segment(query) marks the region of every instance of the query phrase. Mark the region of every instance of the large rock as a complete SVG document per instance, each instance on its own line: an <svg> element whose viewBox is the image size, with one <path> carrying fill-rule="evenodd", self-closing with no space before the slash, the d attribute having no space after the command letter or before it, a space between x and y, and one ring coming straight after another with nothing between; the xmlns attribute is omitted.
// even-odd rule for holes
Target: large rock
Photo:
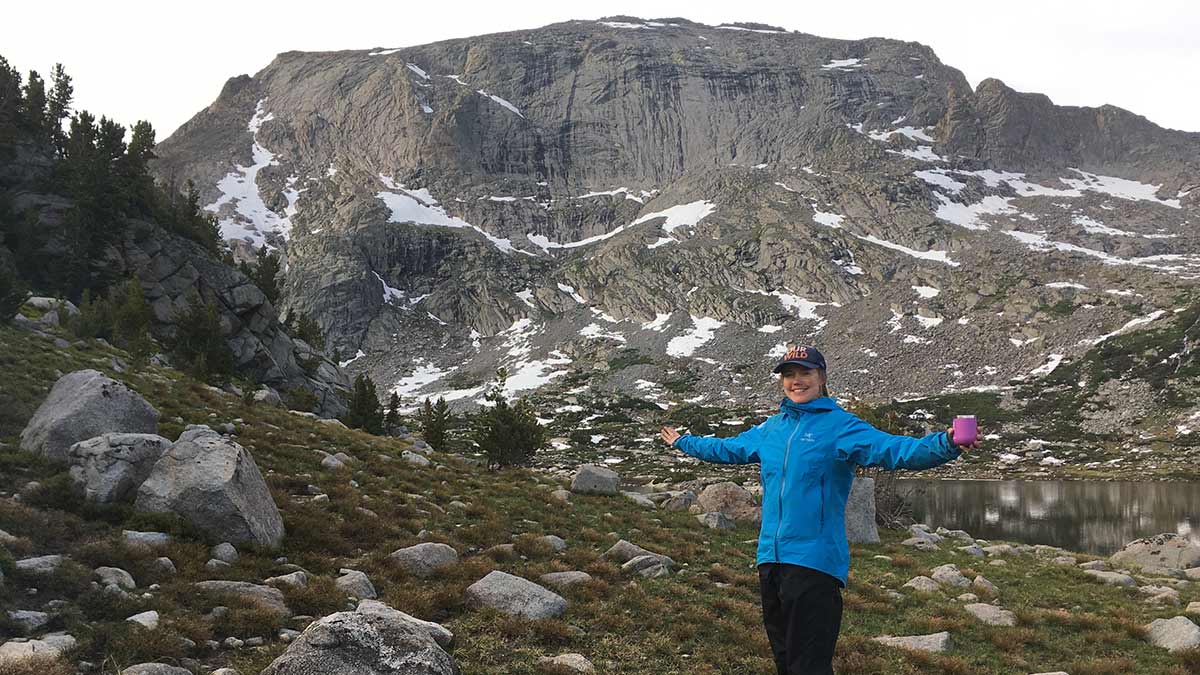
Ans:
<svg viewBox="0 0 1200 675"><path fill-rule="evenodd" d="M952 564L945 564L934 568L931 572L931 578L939 584L957 587L965 587L970 585L970 581L963 576L956 565Z"/></svg>
<svg viewBox="0 0 1200 675"><path fill-rule="evenodd" d="M77 489L81 490L86 498L92 501L103 503L132 500L141 484L148 478L155 464L170 448L172 444L169 440L155 434L110 433L85 440L71 446L67 460L71 464L70 475Z"/></svg>
<svg viewBox="0 0 1200 675"><path fill-rule="evenodd" d="M135 507L142 511L178 514L211 536L213 540L276 547L284 536L283 521L264 480L251 455L235 442L206 427L189 429L155 465L150 476L139 489Z"/></svg>
<svg viewBox="0 0 1200 675"><path fill-rule="evenodd" d="M880 539L876 523L876 510L874 494L874 478L855 476L853 480L846 504L845 515L846 536L849 543L879 543Z"/></svg>
<svg viewBox="0 0 1200 675"><path fill-rule="evenodd" d="M583 464L577 471L572 481L570 491L577 494L601 494L614 495L619 492L620 478L616 472L602 466L590 464Z"/></svg>
<svg viewBox="0 0 1200 675"><path fill-rule="evenodd" d="M277 589L268 586L237 581L211 580L198 582L193 585L202 591L217 594L233 595L253 602L262 608L285 618L291 616L291 611L286 604L283 593Z"/></svg>
<svg viewBox="0 0 1200 675"><path fill-rule="evenodd" d="M457 563L459 558L457 553L453 547L442 543L426 542L394 551L389 557L393 562L413 576L421 578L429 578L441 567Z"/></svg>
<svg viewBox="0 0 1200 675"><path fill-rule="evenodd" d="M1152 644L1173 652L1200 646L1200 628L1188 618L1180 616L1169 619L1156 619L1145 627L1149 638Z"/></svg>
<svg viewBox="0 0 1200 675"><path fill-rule="evenodd" d="M396 620L408 623L416 628L425 632L440 646L445 649L452 648L454 640L454 634L440 624L422 620L395 609L382 602L368 599L359 602L356 611L360 613L375 614L389 617Z"/></svg>
<svg viewBox="0 0 1200 675"><path fill-rule="evenodd" d="M426 630L389 612L343 612L324 617L310 624L282 655L275 659L260 675L313 675L329 673L352 673L356 675L458 675L459 669L453 658L442 649Z"/></svg>
<svg viewBox="0 0 1200 675"><path fill-rule="evenodd" d="M548 619L558 617L567 610L567 601L557 594L531 581L500 571L493 571L467 588L466 597L469 604L474 607L485 606L495 609L507 615L530 619Z"/></svg>
<svg viewBox="0 0 1200 675"><path fill-rule="evenodd" d="M1108 559L1116 567L1135 566L1146 568L1156 567L1183 570L1200 566L1200 544L1193 543L1188 538L1172 533L1167 533L1133 541L1127 544Z"/></svg>
<svg viewBox="0 0 1200 675"><path fill-rule="evenodd" d="M70 373L59 378L46 399L37 410L21 434L20 449L43 455L55 461L67 461L70 449L75 443L108 433L157 433L159 412L144 399L125 385L94 370L83 370Z"/></svg>
<svg viewBox="0 0 1200 675"><path fill-rule="evenodd" d="M720 512L725 514L736 521L757 523L761 521L761 507L751 493L744 488L732 482L722 482L707 486L698 496L697 503L703 513Z"/></svg>

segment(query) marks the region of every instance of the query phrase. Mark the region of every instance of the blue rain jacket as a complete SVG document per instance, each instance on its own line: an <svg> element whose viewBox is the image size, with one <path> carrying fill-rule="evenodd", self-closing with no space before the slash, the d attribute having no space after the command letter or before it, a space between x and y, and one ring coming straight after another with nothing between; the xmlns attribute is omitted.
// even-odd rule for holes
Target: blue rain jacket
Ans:
<svg viewBox="0 0 1200 675"><path fill-rule="evenodd" d="M893 435L880 431L838 405L832 398L822 397L801 405L784 397L780 413L731 439L682 435L674 445L687 454L705 461L729 464L759 463L763 488L762 517L756 564L785 563L816 569L838 578L844 587L849 569L849 550L845 532L844 512L856 464L891 469L927 469L957 458L960 452L945 432L936 432L921 438Z"/></svg>

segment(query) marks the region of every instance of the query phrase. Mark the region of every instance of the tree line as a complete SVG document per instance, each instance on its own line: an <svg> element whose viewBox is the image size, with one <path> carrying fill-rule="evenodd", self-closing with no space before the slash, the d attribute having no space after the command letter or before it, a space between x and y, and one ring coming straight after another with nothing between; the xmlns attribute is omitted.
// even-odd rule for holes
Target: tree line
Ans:
<svg viewBox="0 0 1200 675"><path fill-rule="evenodd" d="M148 169L156 142L155 131L149 121L138 121L129 129L104 115L98 118L87 110L72 111L73 82L60 63L53 68L49 86L35 70L24 77L0 55L0 160L50 161L51 167L32 187L36 192L65 196L71 204L55 228L46 228L35 209L16 214L10 198L0 199L0 235L4 246L12 252L17 275L38 289L79 302L85 290L101 293L117 280L105 277L104 267L96 264L108 247L119 244L134 220L149 221L198 242L216 256L222 249L216 218L199 205L199 192L191 182L183 186L157 184ZM11 185L0 185L0 191L7 192Z"/></svg>

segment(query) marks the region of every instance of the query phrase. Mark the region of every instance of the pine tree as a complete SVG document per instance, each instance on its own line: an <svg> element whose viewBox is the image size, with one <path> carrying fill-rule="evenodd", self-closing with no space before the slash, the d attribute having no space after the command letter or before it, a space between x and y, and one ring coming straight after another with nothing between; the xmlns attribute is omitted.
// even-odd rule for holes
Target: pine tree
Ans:
<svg viewBox="0 0 1200 675"><path fill-rule="evenodd" d="M219 227L215 215L206 211L199 205L200 193L194 182L190 178L187 183L180 211L177 215L178 229L185 235L204 245L206 249L216 255L221 254L222 242Z"/></svg>
<svg viewBox="0 0 1200 675"><path fill-rule="evenodd" d="M526 466L531 463L536 452L542 448L545 442L544 430L538 422L535 410L527 399L519 399L516 404L510 404L504 394L507 372L503 367L496 372L496 379L484 398L493 403L492 407L476 415L472 425L472 438L485 455L489 467Z"/></svg>
<svg viewBox="0 0 1200 675"><path fill-rule="evenodd" d="M12 67L4 57L0 55L0 146L10 143L15 139L21 120L21 112L23 103L22 94L21 75L16 69Z"/></svg>
<svg viewBox="0 0 1200 675"><path fill-rule="evenodd" d="M434 448L440 450L444 450L451 420L448 406L443 398L439 398L435 404L426 398L423 405L419 420L424 440Z"/></svg>
<svg viewBox="0 0 1200 675"><path fill-rule="evenodd" d="M360 429L372 434L381 434L383 423L383 411L377 395L375 384L367 374L361 374L355 379L349 409L343 421L347 426Z"/></svg>
<svg viewBox="0 0 1200 675"><path fill-rule="evenodd" d="M218 310L215 304L201 300L198 293L192 292L188 308L175 316L173 322L177 327L175 339L171 347L171 352L183 369L197 379L218 384L225 383L234 371L235 359L224 336Z"/></svg>
<svg viewBox="0 0 1200 675"><path fill-rule="evenodd" d="M154 345L150 335L150 328L152 313L149 306L146 302L143 287L138 279L131 279L124 283L115 296L112 309L113 337L116 344L130 352L133 357L141 362L153 352Z"/></svg>
<svg viewBox="0 0 1200 675"><path fill-rule="evenodd" d="M302 340L318 351L323 351L325 347L325 340L319 324L306 313L300 312L295 319L295 327L294 336Z"/></svg>
<svg viewBox="0 0 1200 675"><path fill-rule="evenodd" d="M79 313L69 318L67 324L68 329L76 336L82 338L102 338L108 340L112 339L113 314L111 304L108 298L101 296L96 298L90 289L85 289L78 304Z"/></svg>
<svg viewBox="0 0 1200 675"><path fill-rule="evenodd" d="M25 126L40 140L49 140L49 128L47 116L47 95L44 82L37 72L31 70L24 88L22 106L22 115Z"/></svg>
<svg viewBox="0 0 1200 675"><path fill-rule="evenodd" d="M28 289L9 266L0 259L0 326L10 323L29 296Z"/></svg>
<svg viewBox="0 0 1200 675"><path fill-rule="evenodd" d="M280 292L277 279L281 266L279 254L270 251L265 244L257 251L256 264L252 267L244 263L238 266L264 294L273 305L278 302Z"/></svg>
<svg viewBox="0 0 1200 675"><path fill-rule="evenodd" d="M51 74L52 88L48 98L47 113L47 120L51 139L61 155L64 151L65 139L62 129L63 122L70 116L73 97L73 87L71 77L67 75L62 64L55 64Z"/></svg>
<svg viewBox="0 0 1200 675"><path fill-rule="evenodd" d="M395 433L395 430L399 427L400 419L399 409L400 401L398 394L393 390L390 396L384 421L385 431L390 434Z"/></svg>
<svg viewBox="0 0 1200 675"><path fill-rule="evenodd" d="M148 121L138 121L131 130L131 139L123 157L118 161L118 171L122 190L127 194L127 201L131 209L143 215L152 216L155 208L161 200L158 190L148 168L149 161L157 156L152 152L155 145L155 131Z"/></svg>

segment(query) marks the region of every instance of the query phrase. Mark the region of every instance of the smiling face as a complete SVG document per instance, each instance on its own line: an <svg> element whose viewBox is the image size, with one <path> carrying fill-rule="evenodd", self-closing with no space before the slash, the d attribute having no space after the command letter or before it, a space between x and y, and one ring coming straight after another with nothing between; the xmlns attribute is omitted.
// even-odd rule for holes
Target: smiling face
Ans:
<svg viewBox="0 0 1200 675"><path fill-rule="evenodd" d="M827 380L824 370L803 367L798 365L788 365L780 373L780 382L786 397L796 403L807 403L822 396L822 389Z"/></svg>

